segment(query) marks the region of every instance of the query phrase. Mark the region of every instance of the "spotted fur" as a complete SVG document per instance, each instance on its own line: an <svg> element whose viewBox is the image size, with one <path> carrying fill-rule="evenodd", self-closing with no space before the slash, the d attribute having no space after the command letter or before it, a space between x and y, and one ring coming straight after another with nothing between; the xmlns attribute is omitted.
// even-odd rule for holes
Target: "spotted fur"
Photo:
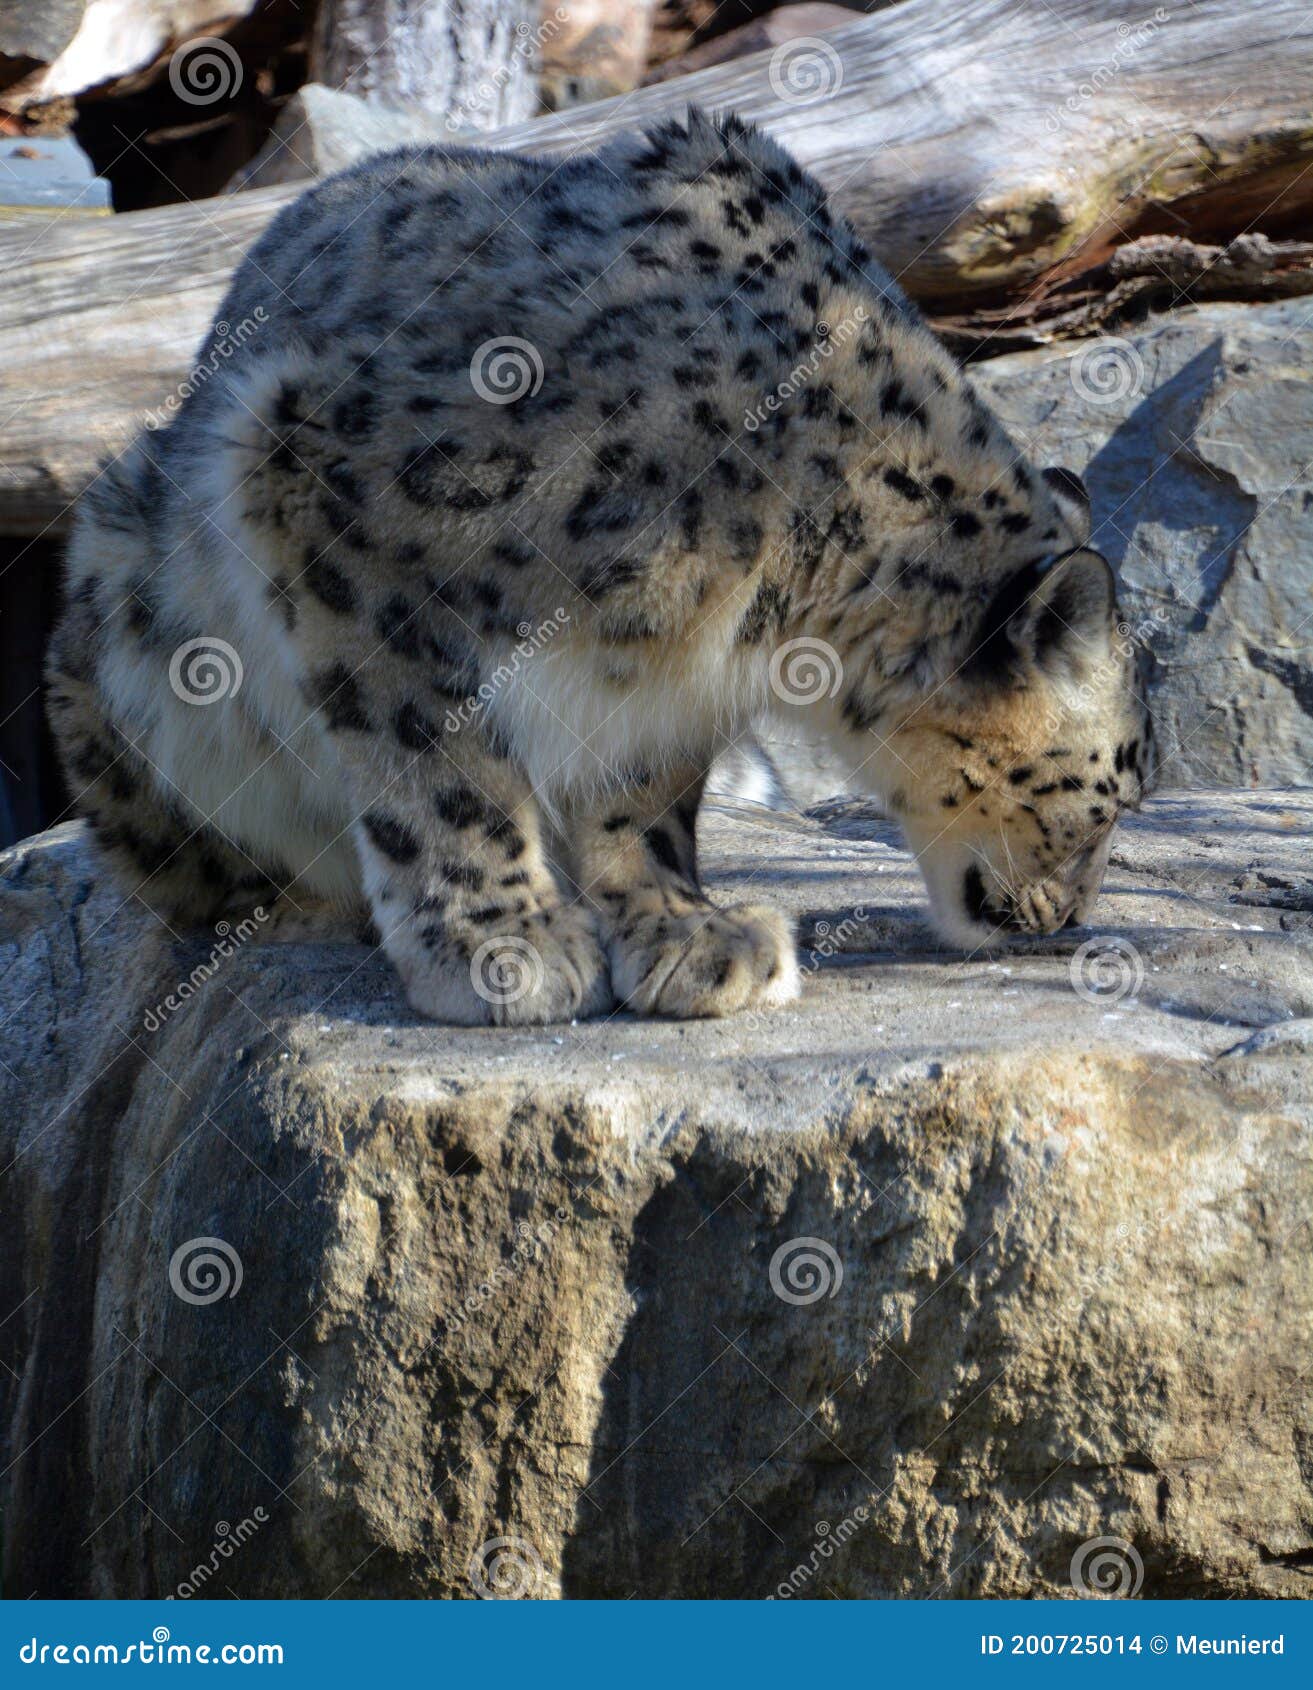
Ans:
<svg viewBox="0 0 1313 1690"><path fill-rule="evenodd" d="M617 1001L649 1013L714 1014L792 997L798 978L788 922L765 906L714 907L698 881L694 820L709 764L768 708L802 709L903 822L946 936L973 948L1009 926L1044 932L1089 908L1118 811L1140 799L1152 754L1105 563L1085 546L1089 521L1078 482L1028 464L896 287L785 151L740 121L690 117L566 163L436 147L387 154L313 187L281 213L238 270L180 413L105 469L82 500L68 564L69 604L51 659L51 708L70 781L133 892L170 919L196 919L269 894L369 912L417 1010L440 1019L532 1022L599 1012ZM177 653L217 637L240 657L242 685L203 705L179 693ZM787 665L804 649L834 665L833 685L811 704L791 696ZM523 380L509 397L495 360L519 357Z"/></svg>

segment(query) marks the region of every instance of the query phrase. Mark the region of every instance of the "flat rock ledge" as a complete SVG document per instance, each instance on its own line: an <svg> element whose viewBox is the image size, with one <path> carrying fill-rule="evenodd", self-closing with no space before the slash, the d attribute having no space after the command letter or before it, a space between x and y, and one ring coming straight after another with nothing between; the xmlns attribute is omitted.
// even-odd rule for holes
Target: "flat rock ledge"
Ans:
<svg viewBox="0 0 1313 1690"><path fill-rule="evenodd" d="M607 1022L522 1032L455 1030L416 1020L382 959L361 946L278 943L234 932L179 939L108 885L81 830L58 828L0 857L0 1496L6 1596L770 1597L1307 1596L1313 1583L1313 1061L1313 792L1162 795L1122 829L1096 927L967 962L935 951L911 864L868 810L836 803L809 820L722 809L706 814L702 842L716 896L771 896L798 912L808 980L791 1010L718 1023Z"/></svg>

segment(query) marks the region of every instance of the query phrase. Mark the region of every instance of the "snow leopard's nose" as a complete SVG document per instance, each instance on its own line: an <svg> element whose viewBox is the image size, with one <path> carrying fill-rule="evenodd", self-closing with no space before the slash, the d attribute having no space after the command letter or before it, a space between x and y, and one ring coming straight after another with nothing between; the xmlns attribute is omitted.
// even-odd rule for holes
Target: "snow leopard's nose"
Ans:
<svg viewBox="0 0 1313 1690"><path fill-rule="evenodd" d="M988 889L980 865L973 863L966 870L963 881L962 894L966 914L973 922L985 924L997 930L1025 932L1026 927L1015 902Z"/></svg>
<svg viewBox="0 0 1313 1690"><path fill-rule="evenodd" d="M1000 888L989 890L979 865L973 863L964 874L963 899L967 914L973 921L984 923L1001 932L1033 936L1050 934L1081 919L1081 899L1074 893L1059 892L1055 887L1037 884L1015 894Z"/></svg>

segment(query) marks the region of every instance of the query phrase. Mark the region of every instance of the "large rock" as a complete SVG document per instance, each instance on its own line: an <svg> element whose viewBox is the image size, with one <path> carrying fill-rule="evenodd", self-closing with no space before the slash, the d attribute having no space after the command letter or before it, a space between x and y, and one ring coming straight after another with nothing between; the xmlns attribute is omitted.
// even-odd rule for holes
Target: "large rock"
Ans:
<svg viewBox="0 0 1313 1690"><path fill-rule="evenodd" d="M710 812L703 841L717 895L773 895L801 913L807 980L796 1008L715 1024L606 1022L533 1031L455 1030L415 1020L383 960L362 947L267 943L240 930L181 941L108 885L77 828L36 837L0 860L3 1056L0 1066L0 1495L6 1591L35 1595L468 1596L474 1588L588 1596L1066 1596L1085 1585L1157 1596L1307 1596L1313 1553L1311 1062L1313 1042L1313 794L1159 797L1120 834L1097 928L966 963L933 950L910 863L859 809L835 806L826 825Z"/></svg>
<svg viewBox="0 0 1313 1690"><path fill-rule="evenodd" d="M1188 787L1270 786L1313 782L1313 479L1313 325L1306 300L1260 306L1216 305L1177 312L1130 334L1002 357L978 367L977 383L1037 462L1063 464L1083 474L1093 496L1096 543L1120 571L1128 620L1142 632L1156 659L1151 692L1169 756L1166 779Z"/></svg>

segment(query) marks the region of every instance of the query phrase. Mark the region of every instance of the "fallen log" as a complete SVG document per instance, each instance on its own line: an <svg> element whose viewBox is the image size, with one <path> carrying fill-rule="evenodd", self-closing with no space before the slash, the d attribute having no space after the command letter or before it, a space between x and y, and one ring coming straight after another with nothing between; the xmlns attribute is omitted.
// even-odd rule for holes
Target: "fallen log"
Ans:
<svg viewBox="0 0 1313 1690"><path fill-rule="evenodd" d="M536 105L532 41L539 17L536 0L336 0L319 0L310 47L310 79L354 93L370 101L412 104L432 113L436 120L458 120L462 128L489 129L532 113Z"/></svg>
<svg viewBox="0 0 1313 1690"><path fill-rule="evenodd" d="M935 322L940 335L960 356L971 357L1036 347L1060 338L1091 335L1115 330L1152 312L1164 313L1183 305L1219 300L1255 303L1313 295L1313 242L1275 242L1258 233L1245 233L1222 247L1165 235L1144 236L1114 249L1104 266L1053 291L1010 300L995 308L979 308L960 317L940 317Z"/></svg>
<svg viewBox="0 0 1313 1690"><path fill-rule="evenodd" d="M21 53L37 62L12 82L0 66L0 109L15 113L112 87L121 93L170 74L207 102L237 75L238 56L214 45L214 39L255 10L256 0L87 0L76 4L39 2L18 19L0 19L0 54ZM176 50L188 42L203 43L201 60L189 69L187 59L170 61Z"/></svg>
<svg viewBox="0 0 1313 1690"><path fill-rule="evenodd" d="M1082 275L1095 275L1124 240L1165 232L1201 242L1226 241L1255 226L1272 238L1300 233L1313 206L1313 142L1303 93L1313 78L1313 13L1303 0L1272 0L1257 13L1247 0L1220 0L1146 17L1142 0L1071 0L1060 19L1044 0L966 0L948 16L938 0L912 0L806 43L800 43L496 132L489 144L563 156L699 103L758 119L818 175L908 291L949 328L1001 307L1029 313ZM289 185L123 217L98 227L0 230L0 364L9 405L0 409L0 531L32 534L61 523L101 451L127 438L136 413L159 402L183 374L231 269L276 210L299 190Z"/></svg>
<svg viewBox="0 0 1313 1690"><path fill-rule="evenodd" d="M321 0L310 42L309 78L284 102L263 145L226 186L225 192L296 182L336 172L364 156L414 143L467 141L529 115L538 107L534 57L547 33L561 26L549 18L537 27L538 0L481 0L475 5L448 0Z"/></svg>

